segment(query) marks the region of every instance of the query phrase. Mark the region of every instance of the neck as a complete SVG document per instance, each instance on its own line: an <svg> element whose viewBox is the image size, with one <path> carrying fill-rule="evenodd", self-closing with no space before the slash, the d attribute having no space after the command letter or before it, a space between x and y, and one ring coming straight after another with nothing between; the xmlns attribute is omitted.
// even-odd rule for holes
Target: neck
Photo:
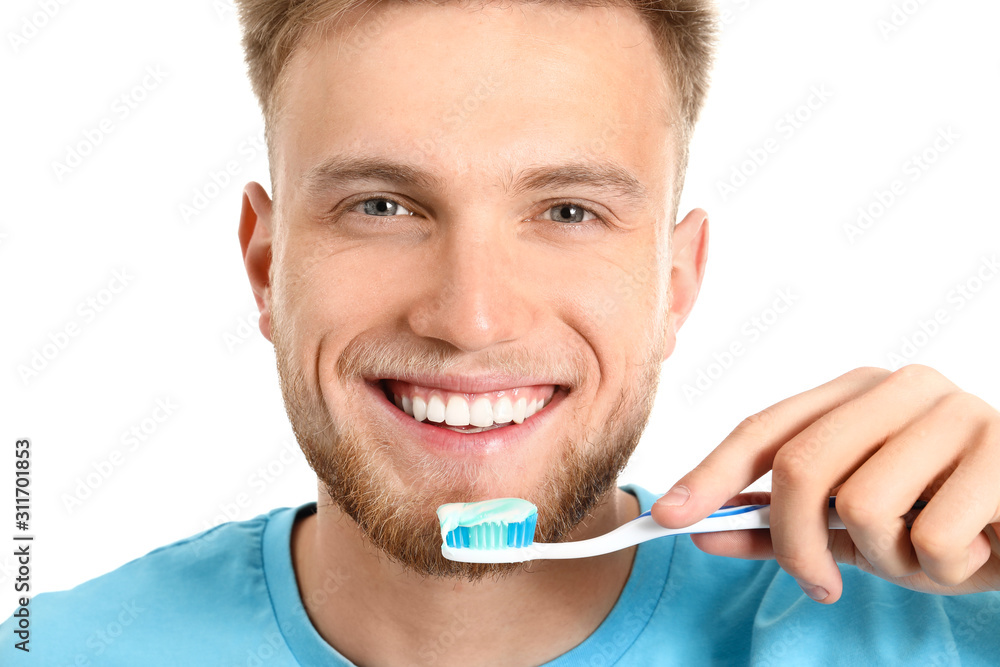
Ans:
<svg viewBox="0 0 1000 667"><path fill-rule="evenodd" d="M537 664L549 661L578 645L599 626L616 602L628 578L636 547L593 558L535 562L498 582L488 578L477 582L422 577L379 555L359 532L357 526L320 489L318 512L297 522L292 532L292 558L301 597L309 617L317 632L346 658L358 665L414 664L453 665ZM638 501L632 495L615 488L570 536L573 541L602 535L639 515Z"/></svg>

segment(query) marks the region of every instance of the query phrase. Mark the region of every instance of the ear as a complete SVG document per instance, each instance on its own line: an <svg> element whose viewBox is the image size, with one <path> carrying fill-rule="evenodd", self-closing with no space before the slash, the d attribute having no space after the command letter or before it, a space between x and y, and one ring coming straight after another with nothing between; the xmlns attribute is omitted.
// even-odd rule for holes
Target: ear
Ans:
<svg viewBox="0 0 1000 667"><path fill-rule="evenodd" d="M664 355L664 360L672 354L676 341L676 333L685 321L693 306L699 293L707 260L708 242L708 215L703 209L697 208L689 212L681 222L676 225L673 232L672 249L671 294L670 313Z"/></svg>
<svg viewBox="0 0 1000 667"><path fill-rule="evenodd" d="M264 337L271 341L270 290L270 281L269 274L272 257L272 203L268 195L261 185L255 182L250 182L244 187L239 228L239 238L245 266L259 311L259 328Z"/></svg>

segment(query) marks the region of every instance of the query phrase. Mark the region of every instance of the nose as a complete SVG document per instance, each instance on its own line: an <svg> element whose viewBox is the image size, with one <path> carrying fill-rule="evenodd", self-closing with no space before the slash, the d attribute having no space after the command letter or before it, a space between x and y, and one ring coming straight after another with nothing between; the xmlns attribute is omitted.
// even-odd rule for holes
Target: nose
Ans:
<svg viewBox="0 0 1000 667"><path fill-rule="evenodd" d="M416 335L442 340L465 352L474 352L522 337L531 327L533 305L532 294L537 295L542 285L530 285L531 277L520 271L516 256L516 241L513 235L505 235L499 224L466 220L446 228L430 249L431 255L422 284L408 317L409 326Z"/></svg>

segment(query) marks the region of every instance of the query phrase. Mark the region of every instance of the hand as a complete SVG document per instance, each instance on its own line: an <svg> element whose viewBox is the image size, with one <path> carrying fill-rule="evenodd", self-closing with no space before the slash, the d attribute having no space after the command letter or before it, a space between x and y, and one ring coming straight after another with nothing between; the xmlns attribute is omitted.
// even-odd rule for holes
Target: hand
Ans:
<svg viewBox="0 0 1000 667"><path fill-rule="evenodd" d="M726 504L771 503L770 529L692 535L693 542L707 553L740 558L775 558L811 598L830 604L840 599L843 584L836 562L851 564L901 586L929 593L958 594L1000 589L1000 412L981 399L962 390L932 368L914 363L893 372L879 368L858 368L820 386L784 400L744 420L724 441L652 507L652 516L661 525L673 528L689 526ZM771 493L736 494L772 469ZM836 495L836 509L848 530L827 529L828 497ZM908 530L902 517L918 499L929 501ZM679 506L686 490L690 497Z"/></svg>

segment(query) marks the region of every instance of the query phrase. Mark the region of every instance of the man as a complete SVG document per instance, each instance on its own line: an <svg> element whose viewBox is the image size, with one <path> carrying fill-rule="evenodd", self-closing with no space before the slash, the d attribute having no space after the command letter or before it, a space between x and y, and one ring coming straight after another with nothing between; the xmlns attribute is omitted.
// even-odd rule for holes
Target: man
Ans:
<svg viewBox="0 0 1000 667"><path fill-rule="evenodd" d="M562 665L743 664L986 664L998 656L1000 620L1000 413L927 367L859 368L746 419L707 459L658 500L641 487L614 485L645 426L663 362L698 295L707 255L707 214L696 208L675 224L689 141L706 90L714 30L713 8L701 0L665 1L646 13L626 5L294 2L241 1L250 79L265 111L273 195L254 182L245 187L239 237L264 336L275 346L285 405L299 442L319 479L318 501L217 527L155 551L70 591L40 595L31 603L37 630L30 655L11 648L17 619L4 623L2 656L45 664ZM442 558L435 509L445 502L524 497L539 506L539 541L576 540L600 535L648 510L663 526L689 526L727 502L756 501L738 492L771 469L771 530L660 539L598 558L513 565L463 565ZM828 531L825 508L831 495L848 530ZM908 530L903 516L920 499L929 502ZM117 633L92 634L117 617Z"/></svg>

